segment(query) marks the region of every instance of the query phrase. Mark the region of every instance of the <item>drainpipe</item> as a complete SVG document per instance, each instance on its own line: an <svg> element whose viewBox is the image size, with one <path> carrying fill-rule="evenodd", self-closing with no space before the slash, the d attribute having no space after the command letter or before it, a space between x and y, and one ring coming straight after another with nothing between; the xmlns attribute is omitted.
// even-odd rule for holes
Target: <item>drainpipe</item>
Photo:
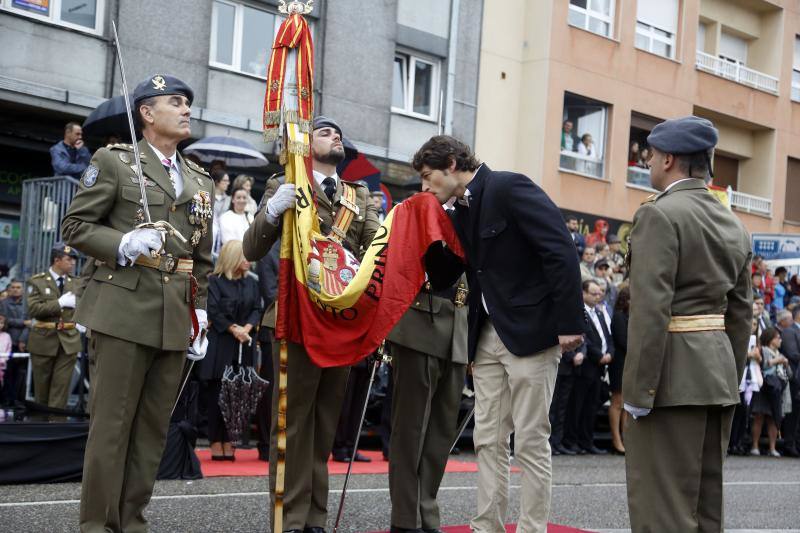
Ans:
<svg viewBox="0 0 800 533"><path fill-rule="evenodd" d="M114 45L113 39L110 35L111 22L106 20L106 31L109 32L109 37L105 39L110 53L107 60L106 75L106 97L111 99L114 95L114 80L116 73L116 56L117 52ZM115 21L118 27L120 26L119 21L119 14L120 8L119 4L122 0L113 1L113 13L109 13L111 20Z"/></svg>
<svg viewBox="0 0 800 533"><path fill-rule="evenodd" d="M451 0L451 13L449 37L449 45L447 65L447 85L446 104L444 122L444 133L447 135L452 135L454 106L454 89L456 70L457 41L459 22L460 0Z"/></svg>

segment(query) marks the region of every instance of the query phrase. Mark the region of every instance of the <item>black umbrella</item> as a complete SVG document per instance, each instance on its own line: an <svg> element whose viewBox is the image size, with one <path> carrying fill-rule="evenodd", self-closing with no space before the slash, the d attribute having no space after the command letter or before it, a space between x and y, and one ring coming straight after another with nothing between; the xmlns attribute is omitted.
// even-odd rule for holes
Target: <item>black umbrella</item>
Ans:
<svg viewBox="0 0 800 533"><path fill-rule="evenodd" d="M119 95L108 99L93 110L83 123L83 131L85 136L104 137L114 135L125 141L129 141L130 130L123 96ZM141 136L137 130L137 137Z"/></svg>
<svg viewBox="0 0 800 533"><path fill-rule="evenodd" d="M242 367L242 352L243 346L240 342L239 350L238 363L226 366L223 374L218 402L225 423L229 438L234 442L239 440L246 424L251 416L255 413L260 398L269 385L268 381L261 378L252 367Z"/></svg>

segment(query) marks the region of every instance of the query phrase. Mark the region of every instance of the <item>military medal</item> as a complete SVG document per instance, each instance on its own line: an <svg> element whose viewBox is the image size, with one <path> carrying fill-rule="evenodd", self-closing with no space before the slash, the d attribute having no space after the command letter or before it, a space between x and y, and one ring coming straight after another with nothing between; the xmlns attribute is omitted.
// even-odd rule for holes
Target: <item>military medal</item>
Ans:
<svg viewBox="0 0 800 533"><path fill-rule="evenodd" d="M466 304L467 300L468 292L469 292L464 283L462 282L457 286L456 293L454 303L456 307L462 307Z"/></svg>
<svg viewBox="0 0 800 533"><path fill-rule="evenodd" d="M213 211L210 194L207 191L201 190L194 195L188 206L188 216L190 224L197 226L193 232L191 238L192 246L197 246L202 236L206 235L208 231L208 221L213 215Z"/></svg>

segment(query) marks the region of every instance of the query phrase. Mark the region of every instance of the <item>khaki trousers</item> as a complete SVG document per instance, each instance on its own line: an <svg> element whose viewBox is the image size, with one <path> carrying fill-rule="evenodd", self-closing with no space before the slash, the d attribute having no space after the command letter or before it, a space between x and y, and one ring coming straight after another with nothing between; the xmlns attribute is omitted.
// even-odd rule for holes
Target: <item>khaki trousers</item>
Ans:
<svg viewBox="0 0 800 533"><path fill-rule="evenodd" d="M288 343L288 348L285 477L283 507L283 531L308 527L326 528L329 479L327 466L346 389L349 367L321 368L314 364L301 345ZM278 388L280 342L273 339L273 366L276 380L273 395L269 471L271 514L274 518L274 496L277 462L277 430L279 387Z"/></svg>
<svg viewBox="0 0 800 533"><path fill-rule="evenodd" d="M413 530L419 528L435 530L440 527L439 509L436 498L452 445L458 429L458 413L466 372L465 365L431 356L393 343L391 347L394 384L392 402L392 415L389 460L389 484L391 503L391 526Z"/></svg>
<svg viewBox="0 0 800 533"><path fill-rule="evenodd" d="M681 406L656 408L648 415L637 419L627 418L625 433L627 490L631 528L634 533L678 532L685 533L702 532L707 533L724 531L722 471L730 434L735 406Z"/></svg>
<svg viewBox="0 0 800 533"><path fill-rule="evenodd" d="M64 352L63 347L59 346L57 356L48 356L31 354L31 361L33 376L35 401L40 404L62 409L66 408L70 392L69 388L77 358L77 353L68 354Z"/></svg>
<svg viewBox="0 0 800 533"><path fill-rule="evenodd" d="M561 353L558 344L539 353L523 357L512 354L502 343L491 322L487 320L480 334L473 372L476 404L474 442L478 465L477 515L471 521L472 531L479 533L504 533L508 507L509 475L510 470L509 443L510 433L515 433L515 456L522 469L522 482L520 498L520 515L517 527L517 533L545 533L550 512L552 471L551 464L549 410L553 394Z"/></svg>
<svg viewBox="0 0 800 533"><path fill-rule="evenodd" d="M82 533L133 533L146 532L149 527L142 513L150 499L164 447L170 414L178 391L186 352L166 351L129 342L93 331L95 355L95 371L92 382L90 429L85 452L80 511L80 529Z"/></svg>

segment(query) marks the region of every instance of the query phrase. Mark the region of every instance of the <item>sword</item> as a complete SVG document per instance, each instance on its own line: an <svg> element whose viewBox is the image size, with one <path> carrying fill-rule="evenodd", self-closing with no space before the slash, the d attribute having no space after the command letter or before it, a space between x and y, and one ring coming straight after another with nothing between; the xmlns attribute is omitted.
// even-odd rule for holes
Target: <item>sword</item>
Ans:
<svg viewBox="0 0 800 533"><path fill-rule="evenodd" d="M474 415L475 411L475 406L473 402L473 406L460 425L458 429L457 435L448 453L452 453L468 424Z"/></svg>
<svg viewBox="0 0 800 533"><path fill-rule="evenodd" d="M369 400L369 396L376 373L382 362L390 362L391 358L385 353L385 340L378 350L372 369L365 400L362 409L360 421L356 435L355 434L354 448L350 458L343 486L335 523L332 533L337 533L343 513L347 489L348 484L356 454L357 454L361 431L364 422Z"/></svg>
<svg viewBox="0 0 800 533"><path fill-rule="evenodd" d="M158 221L154 223L151 218L146 192L146 183L142 173L141 157L136 137L133 115L129 94L121 48L119 40L115 21L112 21L112 26L114 41L117 52L117 57L121 78L122 90L134 154L135 164L135 171L138 179L140 191L142 209L145 222L136 226L136 229L143 228L155 229L162 232L178 238L182 243L186 243L187 239L181 235L179 231L166 221ZM153 252L153 257L157 257L159 253Z"/></svg>
<svg viewBox="0 0 800 533"><path fill-rule="evenodd" d="M174 404L171 411L170 418L171 418L180 400L183 391L188 382L191 375L192 370L196 360L192 359L189 366L188 370L183 380ZM206 334L206 330L202 329L198 335L205 336ZM241 346L240 348L240 359L241 357ZM191 351L191 346L189 348Z"/></svg>

